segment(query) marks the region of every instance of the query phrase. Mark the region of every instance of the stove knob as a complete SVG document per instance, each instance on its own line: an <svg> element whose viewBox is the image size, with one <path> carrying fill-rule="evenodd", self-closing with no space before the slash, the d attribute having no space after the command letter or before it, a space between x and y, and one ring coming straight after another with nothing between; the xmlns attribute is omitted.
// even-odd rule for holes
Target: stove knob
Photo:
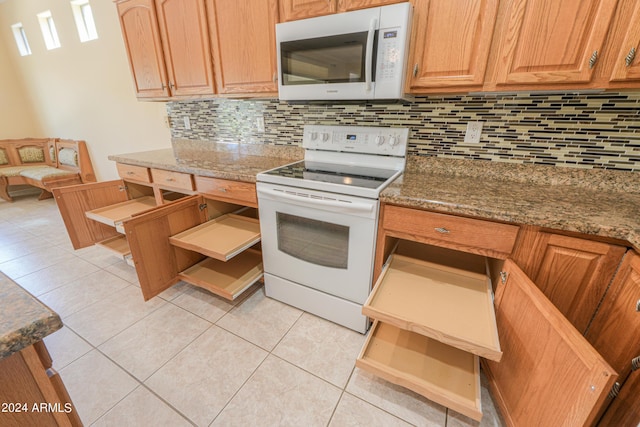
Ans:
<svg viewBox="0 0 640 427"><path fill-rule="evenodd" d="M390 136L389 140L389 144L393 147L395 147L399 142L398 138L395 136Z"/></svg>
<svg viewBox="0 0 640 427"><path fill-rule="evenodd" d="M375 138L375 143L379 146L383 145L384 143L384 137L380 135L377 135Z"/></svg>
<svg viewBox="0 0 640 427"><path fill-rule="evenodd" d="M326 141L325 142L329 140L329 135L330 137L329 133L322 133L322 141Z"/></svg>
<svg viewBox="0 0 640 427"><path fill-rule="evenodd" d="M317 136L317 132L311 132L310 135L310 139L312 140L316 140L318 135Z"/></svg>

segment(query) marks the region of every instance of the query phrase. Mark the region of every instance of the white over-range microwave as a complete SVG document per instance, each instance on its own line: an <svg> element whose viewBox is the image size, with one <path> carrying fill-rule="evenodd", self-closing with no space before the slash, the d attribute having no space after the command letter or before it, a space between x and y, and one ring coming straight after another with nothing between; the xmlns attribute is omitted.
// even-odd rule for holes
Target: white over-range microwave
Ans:
<svg viewBox="0 0 640 427"><path fill-rule="evenodd" d="M277 24L276 29L279 99L284 100L385 100L403 98L412 10L409 2L390 5Z"/></svg>

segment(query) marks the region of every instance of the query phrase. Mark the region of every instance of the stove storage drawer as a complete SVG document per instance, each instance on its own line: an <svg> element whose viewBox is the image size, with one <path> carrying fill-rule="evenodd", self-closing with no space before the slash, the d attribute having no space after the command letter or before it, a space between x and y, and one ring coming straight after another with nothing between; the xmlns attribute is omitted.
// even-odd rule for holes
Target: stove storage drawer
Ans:
<svg viewBox="0 0 640 427"><path fill-rule="evenodd" d="M388 235L411 240L417 240L421 242L501 259L506 259L511 252L515 243L519 228L518 226L476 219L455 216L390 205L386 205L384 210L383 225Z"/></svg>
<svg viewBox="0 0 640 427"><path fill-rule="evenodd" d="M251 183L209 177L195 176L195 184L197 191L220 200L229 201L237 201L252 207L257 207L257 201L256 188L255 184Z"/></svg>
<svg viewBox="0 0 640 427"><path fill-rule="evenodd" d="M130 180L148 183L152 182L151 176L149 168L141 166L131 165L119 163L116 163L117 170L120 177L126 180Z"/></svg>

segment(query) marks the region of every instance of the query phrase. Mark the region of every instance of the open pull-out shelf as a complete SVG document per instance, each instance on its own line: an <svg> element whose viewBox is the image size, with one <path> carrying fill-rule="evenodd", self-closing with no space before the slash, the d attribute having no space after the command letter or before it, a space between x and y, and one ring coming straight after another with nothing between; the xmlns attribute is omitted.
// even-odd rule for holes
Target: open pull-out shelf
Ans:
<svg viewBox="0 0 640 427"><path fill-rule="evenodd" d="M125 235L118 235L96 243L97 247L98 246L106 249L118 256L122 258L128 265L134 266L133 262L130 248L127 240Z"/></svg>
<svg viewBox="0 0 640 427"><path fill-rule="evenodd" d="M227 261L261 240L260 228L258 219L232 214L227 214L202 224L171 237L169 242L175 246L194 251L221 261Z"/></svg>
<svg viewBox="0 0 640 427"><path fill-rule="evenodd" d="M146 196L134 199L97 209L85 212L86 216L91 219L114 227L121 233L125 233L122 225L123 221L130 218L134 215L156 207L156 202L154 196Z"/></svg>
<svg viewBox="0 0 640 427"><path fill-rule="evenodd" d="M242 293L263 276L263 269L261 252L253 249L248 249L226 262L208 258L180 273L179 277L183 280L206 289L213 293L230 300L233 300Z"/></svg>
<svg viewBox="0 0 640 427"><path fill-rule="evenodd" d="M406 330L415 332L482 357L497 361L501 360L502 354L499 342L493 300L491 282L486 272L486 260L476 255L460 253L454 264L441 264L436 254L437 263L395 253L391 257L363 308L363 313L370 317Z"/></svg>
<svg viewBox="0 0 640 427"><path fill-rule="evenodd" d="M478 421L482 418L479 361L477 356L416 333L398 328L392 325L377 321L373 325L363 349L356 362L356 366L371 372L390 382L407 388L473 419Z"/></svg>

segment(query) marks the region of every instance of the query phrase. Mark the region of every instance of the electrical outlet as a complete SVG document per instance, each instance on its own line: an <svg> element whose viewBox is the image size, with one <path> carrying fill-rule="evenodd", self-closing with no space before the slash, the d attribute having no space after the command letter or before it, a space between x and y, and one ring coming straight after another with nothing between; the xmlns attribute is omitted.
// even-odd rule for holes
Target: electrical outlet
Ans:
<svg viewBox="0 0 640 427"><path fill-rule="evenodd" d="M482 131L483 126L483 122L468 122L464 140L465 143L479 143Z"/></svg>
<svg viewBox="0 0 640 427"><path fill-rule="evenodd" d="M257 132L261 133L265 132L265 127L264 116L260 116L256 118L256 124Z"/></svg>
<svg viewBox="0 0 640 427"><path fill-rule="evenodd" d="M185 130L191 130L191 125L189 116L185 116L183 117L184 125Z"/></svg>

